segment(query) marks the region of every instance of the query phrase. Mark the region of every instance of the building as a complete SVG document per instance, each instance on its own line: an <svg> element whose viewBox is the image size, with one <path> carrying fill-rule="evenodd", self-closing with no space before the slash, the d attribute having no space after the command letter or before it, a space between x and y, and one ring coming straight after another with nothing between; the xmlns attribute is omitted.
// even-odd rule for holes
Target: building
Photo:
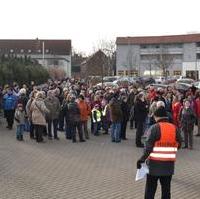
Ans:
<svg viewBox="0 0 200 199"><path fill-rule="evenodd" d="M110 74L109 71L109 67L108 62L109 62L108 58L103 51L100 50L96 52L91 56L83 62L82 61L81 68L81 77L84 78L91 76L106 76Z"/></svg>
<svg viewBox="0 0 200 199"><path fill-rule="evenodd" d="M19 57L22 57L26 56L36 60L42 65L46 67L59 67L63 68L67 75L67 76L71 77L71 40L42 40L36 39L34 40L0 40L0 55L11 55Z"/></svg>
<svg viewBox="0 0 200 199"><path fill-rule="evenodd" d="M142 76L146 74L151 75L164 75L163 73L170 75L180 75L199 79L200 63L200 34L189 34L185 35L181 35L159 36L137 37L118 37L116 41L117 49L117 62L116 60L117 74L120 75L137 75Z"/></svg>
<svg viewBox="0 0 200 199"><path fill-rule="evenodd" d="M74 78L80 78L81 72L81 65L87 58L82 55L77 53L73 53L72 55L71 62L71 76Z"/></svg>

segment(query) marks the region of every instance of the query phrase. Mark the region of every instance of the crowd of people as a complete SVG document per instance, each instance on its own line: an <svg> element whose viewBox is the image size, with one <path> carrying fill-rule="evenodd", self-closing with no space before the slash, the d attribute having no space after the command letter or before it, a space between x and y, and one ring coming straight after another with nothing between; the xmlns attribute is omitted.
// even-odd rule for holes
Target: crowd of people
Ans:
<svg viewBox="0 0 200 199"><path fill-rule="evenodd" d="M47 136L49 140L59 140L58 131L64 131L67 139L77 142L77 134L80 142L85 142L91 135L98 136L101 134L110 134L112 142L118 143L128 138L126 134L128 122L130 120L130 129L136 128L136 136L135 143L137 147L143 147L142 139L146 134L148 129L155 121L153 116L156 110L160 107L164 107L167 113L167 117L168 121L176 125L181 131L184 138L184 148L193 149L193 138L194 126L197 125L198 129L197 136L200 136L200 91L193 87L184 92L177 90L170 86L165 89L161 88L156 89L152 85L146 90L142 88L137 88L133 86L125 87L95 87L89 86L83 82L72 79L66 79L62 81L50 81L44 85L36 86L33 81L30 86L24 85L20 86L16 83L0 87L0 105L7 122L7 128L11 130L16 122L16 139L22 142L24 130L30 132L30 139L34 139L38 142L44 142L44 136Z"/></svg>

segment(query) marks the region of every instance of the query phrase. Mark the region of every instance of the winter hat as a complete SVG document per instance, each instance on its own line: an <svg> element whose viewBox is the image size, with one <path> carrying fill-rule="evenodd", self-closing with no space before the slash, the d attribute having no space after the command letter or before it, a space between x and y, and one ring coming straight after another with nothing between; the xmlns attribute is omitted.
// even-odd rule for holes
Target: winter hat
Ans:
<svg viewBox="0 0 200 199"><path fill-rule="evenodd" d="M157 108L155 112L154 113L155 118L156 117L163 118L167 117L167 113L164 107L160 106L162 107Z"/></svg>

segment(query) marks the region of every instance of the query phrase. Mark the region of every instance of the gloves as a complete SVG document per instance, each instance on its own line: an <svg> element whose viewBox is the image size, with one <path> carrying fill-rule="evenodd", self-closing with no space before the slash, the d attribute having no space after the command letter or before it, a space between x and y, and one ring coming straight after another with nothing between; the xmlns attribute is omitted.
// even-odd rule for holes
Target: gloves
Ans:
<svg viewBox="0 0 200 199"><path fill-rule="evenodd" d="M145 162L141 160L138 160L137 163L137 169L140 169L141 168L141 164Z"/></svg>

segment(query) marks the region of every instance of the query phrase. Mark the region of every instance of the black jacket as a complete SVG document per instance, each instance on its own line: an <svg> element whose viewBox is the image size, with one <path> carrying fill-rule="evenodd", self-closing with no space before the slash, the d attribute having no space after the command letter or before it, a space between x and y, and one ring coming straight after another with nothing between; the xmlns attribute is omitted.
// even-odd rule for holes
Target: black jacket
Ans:
<svg viewBox="0 0 200 199"><path fill-rule="evenodd" d="M146 119L148 111L147 108L147 104L144 100L144 102L139 99L139 100L136 101L134 108L134 112L135 120L141 122L143 121L143 123Z"/></svg>
<svg viewBox="0 0 200 199"><path fill-rule="evenodd" d="M68 118L70 123L73 123L80 122L80 110L77 103L75 102L69 102L68 107L68 114L69 118Z"/></svg>
<svg viewBox="0 0 200 199"><path fill-rule="evenodd" d="M160 140L161 135L160 128L159 124L157 123L150 127L148 134L148 136L145 143L144 153L142 157L140 159L143 163L146 159L149 167L149 174L155 176L166 176L173 175L174 173L174 165L175 163L171 161L163 161L147 160L148 157L153 150L154 145L156 141ZM176 140L179 144L179 149L181 146L182 139L179 131L177 129L176 134ZM161 119L163 120L157 121L160 122L169 122L165 119Z"/></svg>

